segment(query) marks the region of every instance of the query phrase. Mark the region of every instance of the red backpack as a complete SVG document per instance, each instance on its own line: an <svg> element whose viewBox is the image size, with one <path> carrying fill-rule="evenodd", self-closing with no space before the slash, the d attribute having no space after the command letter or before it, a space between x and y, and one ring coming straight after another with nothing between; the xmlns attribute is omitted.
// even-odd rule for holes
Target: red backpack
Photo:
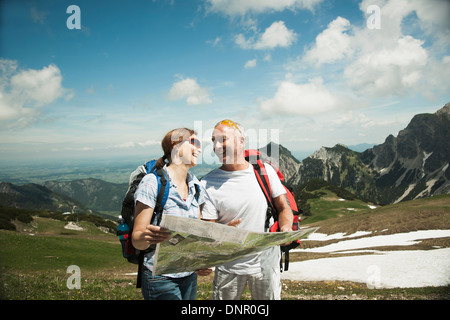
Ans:
<svg viewBox="0 0 450 320"><path fill-rule="evenodd" d="M270 162L262 159L261 154L258 150L250 149L245 151L245 159L252 164L256 177L268 203L268 207L266 216L265 227L271 232L275 232L279 231L278 218L278 213L273 203L271 190L269 180L264 164L267 163L273 167L286 191L286 195L293 214L293 223L292 230L295 231L299 230L299 224L301 220L299 214L303 212L298 209L293 191L287 186L284 180L284 175L280 172L279 168ZM287 271L289 266L289 250L296 248L300 245L300 238L287 246L282 246L280 247L285 256L285 263L284 270ZM274 224L269 228L270 218L273 218ZM283 271L282 264L282 259L280 262L280 271Z"/></svg>

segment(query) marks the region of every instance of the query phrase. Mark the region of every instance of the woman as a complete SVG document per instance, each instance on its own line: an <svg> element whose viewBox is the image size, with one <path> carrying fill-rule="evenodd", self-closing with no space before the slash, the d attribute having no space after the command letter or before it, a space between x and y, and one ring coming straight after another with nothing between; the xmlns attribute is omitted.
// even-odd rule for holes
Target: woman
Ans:
<svg viewBox="0 0 450 320"><path fill-rule="evenodd" d="M197 164L197 159L201 151L201 145L193 130L182 128L173 130L166 134L161 143L164 154L157 162L156 167L165 169L169 178L169 196L162 214L168 214L196 219L200 218L200 205L204 202L205 192L194 175L188 171ZM145 300L197 300L197 276L196 272L187 272L157 276L152 276L154 250L145 255L142 282L142 292ZM169 239L169 234L164 228L150 224L156 202L157 188L156 177L152 174L148 174L142 180L135 193L135 218L132 239L134 247L140 250L146 250L150 245L159 243ZM195 184L200 185L200 193L197 201L195 197ZM208 275L212 270L199 270L198 275Z"/></svg>

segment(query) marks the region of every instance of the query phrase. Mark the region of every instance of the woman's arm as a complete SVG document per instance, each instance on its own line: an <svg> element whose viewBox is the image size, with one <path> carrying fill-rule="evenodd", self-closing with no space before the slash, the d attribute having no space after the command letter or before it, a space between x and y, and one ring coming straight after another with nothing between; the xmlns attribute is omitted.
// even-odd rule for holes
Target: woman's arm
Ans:
<svg viewBox="0 0 450 320"><path fill-rule="evenodd" d="M135 217L133 230L132 237L132 242L134 247L139 250L144 250L148 248L151 244L156 244L164 241L170 239L170 234L163 228L158 226L150 225L150 222L153 215L153 208L152 208L138 201L137 200L135 210Z"/></svg>

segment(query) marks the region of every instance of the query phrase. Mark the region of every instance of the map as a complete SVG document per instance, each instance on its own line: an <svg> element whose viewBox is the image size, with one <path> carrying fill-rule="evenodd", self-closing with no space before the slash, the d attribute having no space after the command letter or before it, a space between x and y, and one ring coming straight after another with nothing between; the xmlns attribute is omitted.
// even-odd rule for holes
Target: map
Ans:
<svg viewBox="0 0 450 320"><path fill-rule="evenodd" d="M290 242L299 239L308 237L311 233L315 232L318 228L306 228L296 231L289 232L263 233L252 232L237 228L221 224L199 220L167 215L163 215L161 226L169 230L172 238L157 245L155 253L153 269L153 274L158 275L182 272L192 271L209 268L234 260L248 254L262 251L271 247Z"/></svg>

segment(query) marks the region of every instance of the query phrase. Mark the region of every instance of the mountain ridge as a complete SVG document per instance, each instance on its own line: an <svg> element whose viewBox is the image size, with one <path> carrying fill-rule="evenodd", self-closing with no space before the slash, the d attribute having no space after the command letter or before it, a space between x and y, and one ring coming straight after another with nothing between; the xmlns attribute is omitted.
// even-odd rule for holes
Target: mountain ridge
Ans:
<svg viewBox="0 0 450 320"><path fill-rule="evenodd" d="M322 147L301 162L296 170L280 167L285 174L287 183L292 186L304 184L313 179L321 179L354 193L359 197L381 205L390 204L405 200L410 200L435 195L450 193L450 171L449 167L450 151L450 102L431 115L427 113L415 115L406 128L400 131L397 137L390 135L386 138L384 143L377 145L362 152L354 151L342 144L337 144L333 147Z"/></svg>
<svg viewBox="0 0 450 320"><path fill-rule="evenodd" d="M53 191L66 196L77 200L84 204L88 208L95 211L120 211L121 206L123 199L128 187L128 182L120 184L105 181L100 179L92 178L87 178L83 179L80 179L68 181L45 181L42 185Z"/></svg>
<svg viewBox="0 0 450 320"><path fill-rule="evenodd" d="M85 210L84 205L79 201L53 191L42 185L32 183L21 186L18 186L8 182L0 182L0 205L10 207L29 209L44 210L70 211L75 207Z"/></svg>
<svg viewBox="0 0 450 320"><path fill-rule="evenodd" d="M425 113L415 115L407 126L396 137L389 135L382 144L376 145L362 152L352 150L343 144L337 144L333 147L321 147L302 161L297 160L288 149L281 145L271 142L260 150L266 158L278 166L285 177L285 182L292 187L298 187L316 179L327 181L354 194L359 198L372 203L383 205L435 195L450 193L450 170L449 166L450 152L450 103L432 114ZM128 186L128 180L120 184L92 178L67 181L45 181L41 185L30 184L19 187L5 182L0 185L0 204L13 206L34 205L26 198L42 197L35 205L48 207L53 210L62 208L68 210L74 205L87 210L120 212L121 202ZM60 204L55 206L55 201L58 197ZM35 192L35 196L30 196L30 192Z"/></svg>

